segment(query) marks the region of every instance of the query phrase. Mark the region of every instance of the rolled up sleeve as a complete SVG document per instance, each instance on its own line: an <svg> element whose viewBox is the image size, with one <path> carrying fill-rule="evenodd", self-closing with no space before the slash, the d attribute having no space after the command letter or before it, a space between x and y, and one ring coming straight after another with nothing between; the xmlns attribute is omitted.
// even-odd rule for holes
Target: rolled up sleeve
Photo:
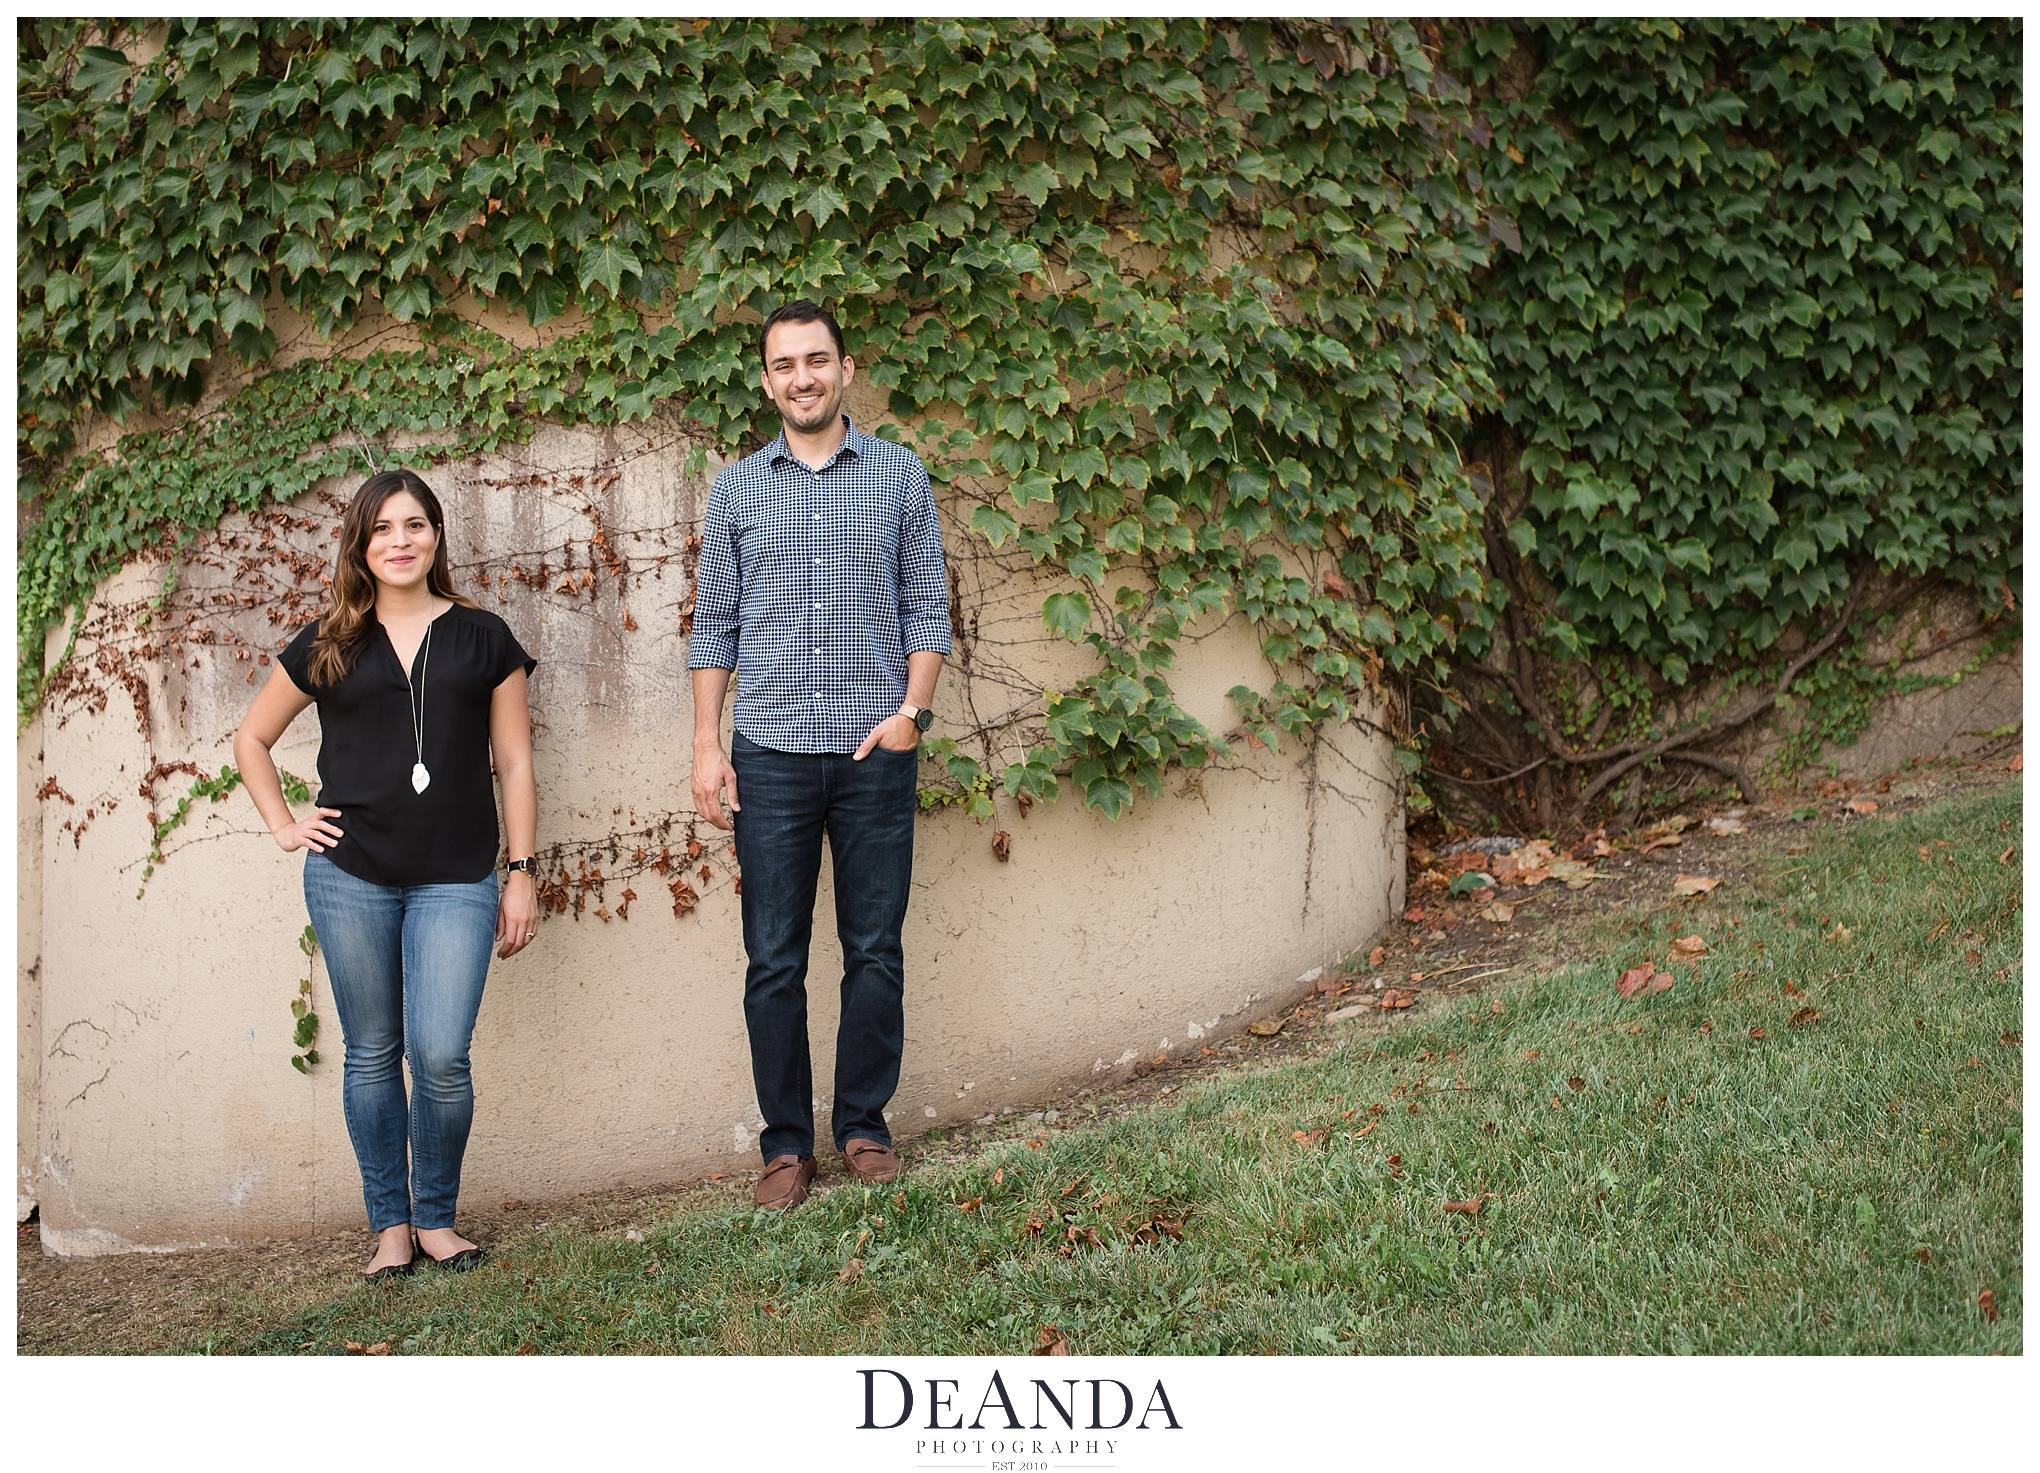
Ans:
<svg viewBox="0 0 2040 1473"><path fill-rule="evenodd" d="M924 469L916 462L902 518L900 569L900 625L904 652L931 651L948 655L952 648L944 551L931 486Z"/></svg>
<svg viewBox="0 0 2040 1473"><path fill-rule="evenodd" d="M717 478L704 519L688 660L689 669L713 668L734 669L737 663L739 619L738 613L740 578L735 535L730 512L730 497L723 477Z"/></svg>

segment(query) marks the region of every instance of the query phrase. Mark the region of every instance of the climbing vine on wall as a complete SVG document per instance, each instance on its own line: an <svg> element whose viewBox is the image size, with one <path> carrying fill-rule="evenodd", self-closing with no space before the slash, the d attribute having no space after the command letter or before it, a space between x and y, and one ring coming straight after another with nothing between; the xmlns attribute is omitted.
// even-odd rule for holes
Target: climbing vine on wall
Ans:
<svg viewBox="0 0 2040 1473"><path fill-rule="evenodd" d="M1479 505L1454 445L1455 428L1490 392L1465 293L1500 224L1483 216L1474 165L1487 134L1437 60L1439 35L1408 23L998 22L446 21L33 22L20 60L21 457L43 514L22 543L22 709L39 699L43 631L125 558L359 464L364 439L403 430L450 457L522 437L536 421L627 421L673 404L700 430L698 450L743 451L770 433L755 386L754 322L779 301L803 295L829 302L931 473L971 501L974 533L1074 575L1042 608L1047 630L1093 649L1097 673L1042 700L1047 746L996 774L1010 792L1044 798L1064 770L1089 804L1116 815L1174 764L1202 764L1228 745L1177 705L1167 677L1183 627L1206 611L1242 610L1258 623L1272 678L1236 693L1256 741L1349 713L1383 678L1440 682L1462 625L1483 620ZM324 334L344 332L376 308L424 335L419 350L272 369L278 301ZM66 456L97 416L169 415L105 454ZM534 348L481 324L506 311L560 334ZM952 753L959 787L981 793L987 772Z"/></svg>
<svg viewBox="0 0 2040 1473"><path fill-rule="evenodd" d="M1904 599L1945 583L1972 591L1982 610L1969 635L2002 639L2021 565L2021 24L2015 20L1699 20L1487 22L1463 27L1453 55L1494 129L1481 165L1487 188L1520 231L1520 251L1499 252L1469 313L1490 344L1501 405L1482 428L1504 482L1488 509L1491 562L1513 599L1506 649L1488 652L1485 628L1470 636L1477 719L1459 724L1445 780L1475 798L1541 764L1573 774L1584 797L1662 752L1736 771L1698 748L1771 707L1740 696L1679 732L1663 713L1692 676L1829 691L1860 636Z"/></svg>

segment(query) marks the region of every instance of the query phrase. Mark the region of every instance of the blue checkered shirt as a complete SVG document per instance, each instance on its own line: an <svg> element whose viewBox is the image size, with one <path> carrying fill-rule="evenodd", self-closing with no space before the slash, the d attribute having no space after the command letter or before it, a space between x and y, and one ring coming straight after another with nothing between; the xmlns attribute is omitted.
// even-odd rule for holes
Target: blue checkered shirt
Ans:
<svg viewBox="0 0 2040 1473"><path fill-rule="evenodd" d="M929 477L911 450L857 430L845 416L845 443L817 472L792 455L783 434L766 448L719 473L704 520L688 667L737 669L736 729L763 747L799 753L852 753L876 725L896 713L906 697L908 653L952 650L944 556Z"/></svg>

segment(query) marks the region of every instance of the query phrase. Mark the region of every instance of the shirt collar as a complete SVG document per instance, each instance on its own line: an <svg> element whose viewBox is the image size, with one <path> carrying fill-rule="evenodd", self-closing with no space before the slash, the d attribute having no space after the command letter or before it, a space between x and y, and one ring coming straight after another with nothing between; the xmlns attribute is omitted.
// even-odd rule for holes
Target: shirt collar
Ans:
<svg viewBox="0 0 2040 1473"><path fill-rule="evenodd" d="M857 428L846 412L841 416L845 430L844 441L829 461L824 462L823 469L845 455L856 460L864 457L864 447L874 439ZM775 464L782 460L798 460L792 455L783 428L781 433L768 448L770 462Z"/></svg>

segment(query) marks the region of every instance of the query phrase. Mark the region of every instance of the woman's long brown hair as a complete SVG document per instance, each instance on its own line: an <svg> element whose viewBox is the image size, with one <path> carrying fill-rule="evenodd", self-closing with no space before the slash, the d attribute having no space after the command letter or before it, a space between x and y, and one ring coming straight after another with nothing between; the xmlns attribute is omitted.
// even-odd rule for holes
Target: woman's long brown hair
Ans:
<svg viewBox="0 0 2040 1473"><path fill-rule="evenodd" d="M435 554L427 574L427 586L433 595L472 607L474 602L456 593L451 580L442 506L434 493L418 475L408 470L393 470L372 475L357 491L343 518L329 607L321 618L310 654L307 673L314 685L335 686L352 671L374 628L377 583L366 562L366 549L383 505L397 493L407 493L417 500L435 531Z"/></svg>

